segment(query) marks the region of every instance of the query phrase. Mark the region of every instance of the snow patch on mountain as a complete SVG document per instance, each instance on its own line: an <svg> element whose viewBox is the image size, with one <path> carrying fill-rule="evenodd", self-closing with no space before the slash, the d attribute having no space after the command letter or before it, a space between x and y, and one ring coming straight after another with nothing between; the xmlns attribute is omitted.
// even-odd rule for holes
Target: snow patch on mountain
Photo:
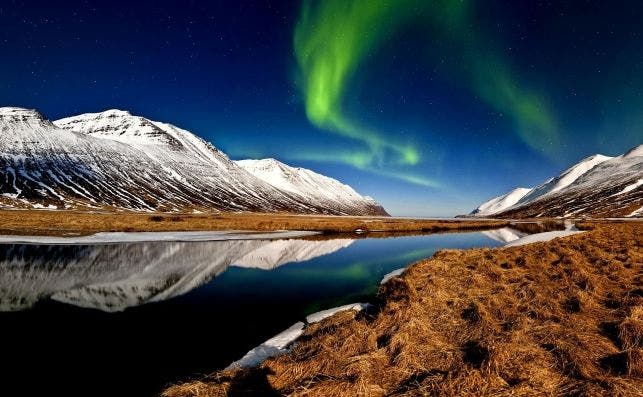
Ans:
<svg viewBox="0 0 643 397"><path fill-rule="evenodd" d="M627 186L617 193L613 194L615 195L618 195L630 192L630 191L634 190L643 185L643 178L642 178L640 179L639 179L635 182Z"/></svg>
<svg viewBox="0 0 643 397"><path fill-rule="evenodd" d="M533 234L525 236L515 240L513 240L504 245L506 247L512 247L535 243L538 242L544 242L549 241L556 238L565 237L581 233L585 233L585 231L571 230L563 230L561 231L552 231Z"/></svg>
<svg viewBox="0 0 643 397"><path fill-rule="evenodd" d="M624 158L641 157L643 157L643 144L641 144L631 149L623 155Z"/></svg>

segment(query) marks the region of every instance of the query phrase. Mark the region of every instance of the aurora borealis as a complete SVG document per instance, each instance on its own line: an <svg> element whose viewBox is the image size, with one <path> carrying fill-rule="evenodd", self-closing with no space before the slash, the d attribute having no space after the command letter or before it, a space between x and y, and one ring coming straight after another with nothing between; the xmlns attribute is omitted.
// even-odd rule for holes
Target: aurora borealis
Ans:
<svg viewBox="0 0 643 397"><path fill-rule="evenodd" d="M150 118L169 122L199 134L236 159L250 157L272 157L334 177L381 201L395 215L451 215L467 211L481 201L517 186L530 186L593 153L616 155L643 141L643 5L633 1L594 2L584 1L523 2L492 0L312 0L272 1L226 0L218 2L140 2L119 6L113 3L74 1L58 4L42 1L7 2L0 4L0 50L4 54L0 69L0 104L37 108L50 118L117 107Z"/></svg>
<svg viewBox="0 0 643 397"><path fill-rule="evenodd" d="M466 67L457 71L468 83L472 92L486 102L491 108L509 115L513 121L515 130L525 143L535 149L550 153L557 151L556 124L545 103L538 95L523 88L513 79L504 62L490 50L485 40L481 39L482 33L475 29L470 0L439 0L430 2L419 0L328 0L315 2L304 1L294 35L294 52L300 68L307 117L318 127L364 143L365 149L336 156L329 160L343 162L356 167L381 172L383 168L389 169L388 175L421 185L440 187L439 183L423 177L390 171L400 166L413 166L421 162L421 151L409 143L397 142L393 136L385 136L368 127L361 126L342 111L342 104L351 75L358 71L361 60L381 42L391 38L395 32L406 24L428 22L430 27L424 34L441 36L464 59ZM311 159L320 159L320 155L312 154Z"/></svg>
<svg viewBox="0 0 643 397"><path fill-rule="evenodd" d="M371 166L375 163L383 164L389 154L393 163L404 165L416 165L419 161L419 153L411 144L397 143L392 139L360 125L355 121L348 118L342 111L342 103L348 81L356 71L362 58L385 37L384 31L393 29L405 19L407 6L405 0L399 1L405 5L391 6L384 1L357 2L336 0L322 2L317 2L315 7L308 1L303 2L303 9L294 34L294 52L300 68L307 117L317 126L338 133L343 136L363 142L368 149L343 158L347 163L359 167Z"/></svg>

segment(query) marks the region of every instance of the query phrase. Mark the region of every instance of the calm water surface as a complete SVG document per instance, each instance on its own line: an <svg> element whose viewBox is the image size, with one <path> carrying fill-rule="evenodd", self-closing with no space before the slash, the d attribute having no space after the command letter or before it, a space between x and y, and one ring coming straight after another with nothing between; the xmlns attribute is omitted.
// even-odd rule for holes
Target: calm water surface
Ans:
<svg viewBox="0 0 643 397"><path fill-rule="evenodd" d="M169 383L212 372L243 356L247 351L313 312L352 302L371 300L384 274L445 248L492 247L502 245L507 236L506 229L502 232L477 232L386 238L303 240L138 243L84 246L0 245L0 334L3 340L1 377L4 389L19 387L20 395L113 396L151 396Z"/></svg>

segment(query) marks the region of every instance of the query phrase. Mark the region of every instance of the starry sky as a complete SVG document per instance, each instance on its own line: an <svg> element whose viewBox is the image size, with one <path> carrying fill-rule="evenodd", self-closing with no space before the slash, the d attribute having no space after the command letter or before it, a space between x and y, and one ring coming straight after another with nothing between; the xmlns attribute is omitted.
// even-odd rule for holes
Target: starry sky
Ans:
<svg viewBox="0 0 643 397"><path fill-rule="evenodd" d="M594 152L615 156L643 142L643 7L642 1L385 0L263 1L240 0L198 1L4 1L0 2L0 106L18 106L37 109L50 119L113 108L183 127L210 141L234 159L271 157L334 177L377 199L395 216L449 216L468 212L480 202L518 186L531 187Z"/></svg>

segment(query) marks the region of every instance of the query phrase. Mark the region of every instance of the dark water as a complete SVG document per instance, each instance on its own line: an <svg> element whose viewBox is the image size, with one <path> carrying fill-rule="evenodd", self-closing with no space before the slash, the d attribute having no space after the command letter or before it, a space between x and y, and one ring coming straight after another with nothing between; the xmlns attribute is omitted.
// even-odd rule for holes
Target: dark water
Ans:
<svg viewBox="0 0 643 397"><path fill-rule="evenodd" d="M43 395L88 396L151 396L169 383L212 372L243 356L250 349L314 312L346 303L371 300L384 274L445 248L491 247L501 245L501 236L473 232L389 238L341 239L322 241L289 240L174 243L139 243L85 246L0 245L0 336L3 342L0 375L4 390L18 388L20 396Z"/></svg>

